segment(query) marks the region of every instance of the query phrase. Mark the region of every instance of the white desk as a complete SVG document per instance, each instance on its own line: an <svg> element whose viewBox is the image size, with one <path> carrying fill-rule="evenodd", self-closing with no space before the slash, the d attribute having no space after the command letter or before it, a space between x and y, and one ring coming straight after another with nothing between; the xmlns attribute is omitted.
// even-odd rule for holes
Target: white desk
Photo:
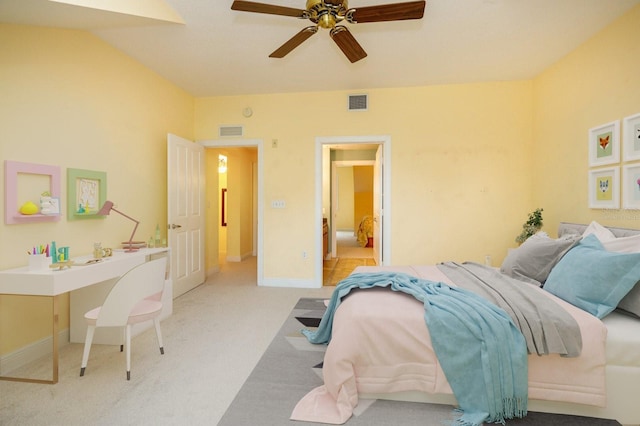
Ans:
<svg viewBox="0 0 640 426"><path fill-rule="evenodd" d="M65 293L84 289L90 286L116 279L135 266L159 256L166 256L169 250L168 248L151 248L129 253L119 250L114 251L113 256L106 258L101 262L84 266L74 266L62 270L30 271L25 267L8 270L0 271L0 295L47 296L52 298L53 315L52 319L53 331L53 357L52 380L46 380L0 376L0 380L24 381L39 383L58 383L58 343L59 323L58 300L60 295ZM91 255L72 259L79 262L92 258ZM171 291L169 291L167 305L171 304ZM74 318L70 318L71 323L77 322ZM169 314L172 308L169 306ZM165 299L163 294L163 304Z"/></svg>

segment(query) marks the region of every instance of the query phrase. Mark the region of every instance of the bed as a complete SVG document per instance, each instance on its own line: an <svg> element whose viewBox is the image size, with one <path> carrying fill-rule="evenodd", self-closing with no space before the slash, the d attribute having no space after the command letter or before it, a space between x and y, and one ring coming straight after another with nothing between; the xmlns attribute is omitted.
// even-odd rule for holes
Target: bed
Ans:
<svg viewBox="0 0 640 426"><path fill-rule="evenodd" d="M593 222L589 225L562 223L556 240L543 235L526 242L508 255L499 272L519 281L518 285L526 286L569 313L579 326L582 343L581 355L569 357L554 353L546 355L528 354L528 410L579 415L615 419L624 425L640 425L640 410L637 406L640 387L640 316L640 277L640 266L624 266L626 283L634 280L629 289L615 289L600 297L611 299L610 293L623 293L604 303L616 303L611 313L587 306L582 309L569 302L577 303L560 290L552 289L570 279L561 274L569 270L587 271L597 263L589 262L579 269L572 263L581 260L577 253L596 237L606 254L640 256L640 231L605 227ZM428 328L424 322L425 307L411 295L382 288L353 291L342 300L333 318L333 334L326 350L323 369L324 385L310 391L295 407L291 419L341 425L349 419L359 399L374 398L452 404L458 404L435 353ZM457 285L444 270L435 265L360 267L354 273L398 272L452 286Z"/></svg>

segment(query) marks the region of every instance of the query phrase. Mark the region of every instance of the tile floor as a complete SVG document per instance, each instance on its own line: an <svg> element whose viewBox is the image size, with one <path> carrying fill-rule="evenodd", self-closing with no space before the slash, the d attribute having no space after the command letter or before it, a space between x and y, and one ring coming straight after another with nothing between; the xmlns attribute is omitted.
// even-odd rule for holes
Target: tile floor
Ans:
<svg viewBox="0 0 640 426"><path fill-rule="evenodd" d="M332 258L332 259L324 261L323 272L323 286L335 286L338 282L346 277L358 266L375 266L376 264L373 258Z"/></svg>

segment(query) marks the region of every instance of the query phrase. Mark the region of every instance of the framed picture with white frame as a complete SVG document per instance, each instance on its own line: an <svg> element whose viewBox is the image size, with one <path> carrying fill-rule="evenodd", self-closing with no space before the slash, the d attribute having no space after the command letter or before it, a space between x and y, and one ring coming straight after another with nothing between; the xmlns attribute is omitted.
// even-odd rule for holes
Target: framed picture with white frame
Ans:
<svg viewBox="0 0 640 426"><path fill-rule="evenodd" d="M623 155L624 161L629 161L640 160L640 113L623 118L623 145L624 143Z"/></svg>
<svg viewBox="0 0 640 426"><path fill-rule="evenodd" d="M589 171L589 198L589 208L598 209L620 209L620 191L619 189L620 167L612 167L592 170Z"/></svg>
<svg viewBox="0 0 640 426"><path fill-rule="evenodd" d="M618 163L620 160L620 122L618 120L595 127L589 130L589 166L592 167Z"/></svg>
<svg viewBox="0 0 640 426"><path fill-rule="evenodd" d="M631 164L623 166L622 173L623 207L625 209L640 209L640 163L636 164Z"/></svg>

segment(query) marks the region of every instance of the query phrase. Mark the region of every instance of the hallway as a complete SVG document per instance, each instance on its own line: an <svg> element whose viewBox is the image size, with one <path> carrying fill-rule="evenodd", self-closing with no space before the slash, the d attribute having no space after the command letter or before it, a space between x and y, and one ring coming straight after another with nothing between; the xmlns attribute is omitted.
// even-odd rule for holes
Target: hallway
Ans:
<svg viewBox="0 0 640 426"><path fill-rule="evenodd" d="M376 264L373 258L373 249L369 247L360 247L357 242L357 238L352 231L337 231L337 257L323 262L323 286L334 286L340 281L348 276L357 266L375 266Z"/></svg>

